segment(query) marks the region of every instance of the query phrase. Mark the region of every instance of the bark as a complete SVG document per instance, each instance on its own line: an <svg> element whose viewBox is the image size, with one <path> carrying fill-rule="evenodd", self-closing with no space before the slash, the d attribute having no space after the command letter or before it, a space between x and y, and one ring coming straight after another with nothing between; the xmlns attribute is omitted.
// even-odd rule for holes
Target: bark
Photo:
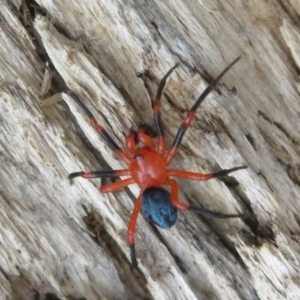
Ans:
<svg viewBox="0 0 300 300"><path fill-rule="evenodd" d="M0 38L0 122L0 223L0 299L296 299L300 299L299 252L300 193L299 150L300 141L299 124L300 108L298 75L300 66L299 2L295 1L182 1L65 1L38 0L37 4L1 1ZM100 180L75 179L71 186L66 176L74 171L121 169L127 167L99 137L80 108L62 91L64 83L80 97L119 145L123 145L126 135L141 122L153 124L151 103L160 80L168 70L178 62L179 66L172 75L163 96L162 115L169 147L182 120L191 106L210 81L238 56L243 57L225 76L197 111L195 120L186 134L172 167L206 173L247 164L248 169L236 172L229 178L200 182L180 180L180 199L193 205L227 213L244 212L252 216L243 221L238 219L218 220L207 219L190 212L181 213L178 223L169 230L158 229L139 216L136 237L136 248L140 272L131 269L127 235L127 226L139 188L134 185L117 193L103 194L99 192Z"/></svg>

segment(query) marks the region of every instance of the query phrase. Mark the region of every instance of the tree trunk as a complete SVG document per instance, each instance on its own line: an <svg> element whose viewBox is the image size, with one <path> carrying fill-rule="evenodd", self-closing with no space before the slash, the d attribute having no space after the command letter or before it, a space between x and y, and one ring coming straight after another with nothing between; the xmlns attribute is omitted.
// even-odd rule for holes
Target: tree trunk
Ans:
<svg viewBox="0 0 300 300"><path fill-rule="evenodd" d="M38 3L1 0L0 60L1 84L0 93L1 117L0 228L0 299L300 299L299 275L300 169L299 93L300 43L299 24L300 6L297 1L205 1L194 0L136 1L70 1L37 0ZM173 65L180 64L172 74L162 99L162 115L168 148L170 147L183 118L209 83L238 56L243 57L229 71L197 111L192 125L188 130L171 168L207 173L242 165L249 167L221 180L202 182L179 179L180 200L192 205L226 213L243 212L250 216L245 219L208 219L191 212L181 212L177 225L168 230L157 228L140 215L136 235L136 250L140 271L132 270L127 239L127 227L139 189L135 184L114 193L104 194L99 192L100 180L75 179L71 186L67 174L78 171L122 169L127 167L108 147L93 128L85 114L63 90L65 84L78 95L118 144L123 146L127 133L141 123L153 124L152 103L160 80Z"/></svg>

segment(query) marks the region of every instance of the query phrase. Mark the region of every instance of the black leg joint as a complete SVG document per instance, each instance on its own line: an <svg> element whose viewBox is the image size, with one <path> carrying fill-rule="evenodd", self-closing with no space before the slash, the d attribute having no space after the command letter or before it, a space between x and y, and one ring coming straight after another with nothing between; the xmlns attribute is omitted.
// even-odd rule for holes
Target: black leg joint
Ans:
<svg viewBox="0 0 300 300"><path fill-rule="evenodd" d="M77 177L80 177L81 176L83 172L73 172L75 173L71 173L68 175L68 179L70 180L71 183L73 181L71 180Z"/></svg>
<svg viewBox="0 0 300 300"><path fill-rule="evenodd" d="M246 169L248 167L246 166L241 166L237 167L229 169L221 170L217 172L213 173L213 177L220 177L225 176L231 173L242 169Z"/></svg>
<svg viewBox="0 0 300 300"><path fill-rule="evenodd" d="M240 218L242 219L246 217L246 215L242 213L238 214L225 214L218 212L202 208L194 207L195 206L190 206L189 210L192 210L199 214L203 215L204 217L211 218L218 218L222 219L233 218Z"/></svg>
<svg viewBox="0 0 300 300"><path fill-rule="evenodd" d="M133 244L134 245L130 245L131 258L132 268L138 270L139 270L138 267L138 263L136 257L135 249L135 245Z"/></svg>

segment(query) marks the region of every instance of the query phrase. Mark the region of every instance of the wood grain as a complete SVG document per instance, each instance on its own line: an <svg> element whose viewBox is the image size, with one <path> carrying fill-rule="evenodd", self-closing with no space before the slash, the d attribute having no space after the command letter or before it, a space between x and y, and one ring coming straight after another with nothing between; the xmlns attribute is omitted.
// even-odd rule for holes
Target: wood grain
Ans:
<svg viewBox="0 0 300 300"><path fill-rule="evenodd" d="M184 0L148 1L61 1L38 0L36 5L0 0L0 72L1 76L0 99L0 299L287 299L300 299L299 255L300 189L299 147L300 143L299 121L300 113L299 86L300 51L299 18L300 7L297 1L208 1ZM182 119L202 91L230 62L241 55L242 59L228 72L197 112L195 121L185 136L180 151L171 166L201 172L209 172L246 164L249 168L233 174L234 179L214 180L202 183L180 180L180 199L192 204L226 213L244 212L255 216L245 221L204 219L192 213L181 213L177 225L169 230L156 229L140 215L136 238L137 254L141 273L132 270L126 236L127 224L139 189L134 185L123 191L105 195L99 192L100 181L79 179L70 184L67 178L69 173L84 170L120 169L125 166L97 135L82 112L62 90L64 84L75 91L119 144L123 145L127 132L141 122L153 124L151 104L160 79L177 61L180 65L172 75L164 94L162 109L167 141L170 146ZM46 70L51 70L53 81L44 80Z"/></svg>

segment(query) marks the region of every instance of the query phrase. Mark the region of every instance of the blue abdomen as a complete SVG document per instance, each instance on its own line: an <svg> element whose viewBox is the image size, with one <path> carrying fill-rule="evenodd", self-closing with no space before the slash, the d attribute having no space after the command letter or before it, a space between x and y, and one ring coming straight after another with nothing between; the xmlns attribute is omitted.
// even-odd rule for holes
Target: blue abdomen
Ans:
<svg viewBox="0 0 300 300"><path fill-rule="evenodd" d="M166 190L162 188L151 187L144 190L142 197L142 212L145 217L152 222L158 226L164 228L169 228L173 226L176 222L178 217L178 212L176 207L174 207L171 201L170 193Z"/></svg>

